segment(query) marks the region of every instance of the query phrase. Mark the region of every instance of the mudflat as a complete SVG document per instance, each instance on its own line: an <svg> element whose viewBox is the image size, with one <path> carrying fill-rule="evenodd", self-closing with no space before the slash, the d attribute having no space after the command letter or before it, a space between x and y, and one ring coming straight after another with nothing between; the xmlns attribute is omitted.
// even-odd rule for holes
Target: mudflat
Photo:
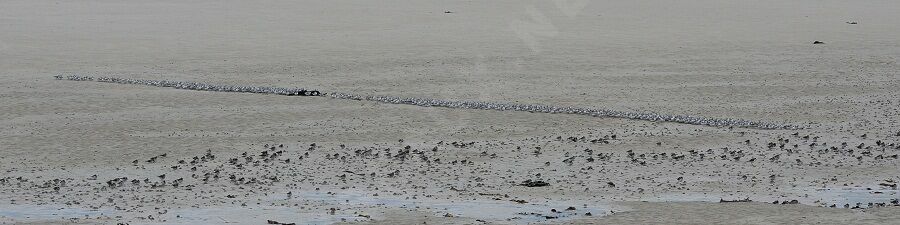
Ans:
<svg viewBox="0 0 900 225"><path fill-rule="evenodd" d="M0 1L0 223L13 224L517 224L536 223L567 224L888 224L897 222L900 140L900 69L897 1L576 1L387 1ZM223 85L294 87L363 95L529 104L746 120L795 125L799 129L753 129L557 114L430 107L318 97L199 91L137 85L56 80L58 74L194 82Z"/></svg>

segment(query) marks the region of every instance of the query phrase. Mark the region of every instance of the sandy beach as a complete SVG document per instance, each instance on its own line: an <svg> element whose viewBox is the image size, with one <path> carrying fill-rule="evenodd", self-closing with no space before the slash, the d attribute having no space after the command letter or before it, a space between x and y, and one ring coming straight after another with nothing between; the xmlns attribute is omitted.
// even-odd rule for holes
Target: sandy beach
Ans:
<svg viewBox="0 0 900 225"><path fill-rule="evenodd" d="M900 33L897 1L657 1L397 1L12 1L0 1L0 220L0 224L694 224L898 224L900 168ZM292 96L191 90L141 85L53 79L59 75L194 82L207 84L316 89L328 93L606 109L625 112L736 119L793 125L797 129L765 129L691 124L566 114L433 107L310 96Z"/></svg>

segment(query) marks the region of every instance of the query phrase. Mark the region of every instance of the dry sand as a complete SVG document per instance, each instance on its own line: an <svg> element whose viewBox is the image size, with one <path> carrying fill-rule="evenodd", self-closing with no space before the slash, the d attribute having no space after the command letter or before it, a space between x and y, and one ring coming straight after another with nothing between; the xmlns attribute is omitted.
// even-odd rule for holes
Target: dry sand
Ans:
<svg viewBox="0 0 900 225"><path fill-rule="evenodd" d="M357 223L364 224L519 224L523 223L618 224L798 224L897 224L900 207L889 206L898 195L900 140L900 34L897 1L576 1L426 1L415 1L17 1L0 1L0 202L0 223L13 224L265 224L268 220L301 224ZM457 110L306 97L206 92L140 86L53 80L60 73L263 86L303 87L363 94L529 103L749 119L802 125L802 130L759 130L531 113ZM520 186L526 180L548 182L544 187ZM751 199L753 203L718 203L722 200Z"/></svg>

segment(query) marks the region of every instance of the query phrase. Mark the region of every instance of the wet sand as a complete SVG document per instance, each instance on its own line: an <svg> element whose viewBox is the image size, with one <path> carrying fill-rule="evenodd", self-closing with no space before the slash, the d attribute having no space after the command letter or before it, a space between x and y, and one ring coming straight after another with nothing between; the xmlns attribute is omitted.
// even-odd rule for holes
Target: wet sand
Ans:
<svg viewBox="0 0 900 225"><path fill-rule="evenodd" d="M0 5L0 100L0 224L263 224L272 221L302 224L358 223L363 224L512 224L535 223L659 224L888 223L895 221L900 147L900 79L896 53L900 52L899 31L891 10L900 6L894 1L777 1L755 2L687 1L678 4L660 1L603 3L575 1L532 2L400 1L359 2L277 1L258 4L239 2L108 2L3 1ZM231 85L301 87L357 94L552 105L765 121L801 125L800 130L761 130L555 114L453 109L307 97L193 91L143 86L54 80L60 74L79 74L139 79L187 81ZM719 203L747 199L753 202Z"/></svg>

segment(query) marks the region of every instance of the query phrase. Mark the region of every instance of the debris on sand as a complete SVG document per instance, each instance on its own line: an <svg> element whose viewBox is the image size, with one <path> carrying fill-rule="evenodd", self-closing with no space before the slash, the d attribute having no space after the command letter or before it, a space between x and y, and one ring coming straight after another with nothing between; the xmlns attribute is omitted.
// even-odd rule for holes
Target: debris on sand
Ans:
<svg viewBox="0 0 900 225"><path fill-rule="evenodd" d="M549 183L542 181L533 181L529 179L529 180L524 181L521 185L520 183L521 186L530 187L538 187L549 186Z"/></svg>
<svg viewBox="0 0 900 225"><path fill-rule="evenodd" d="M849 24L854 25L858 24L858 22L854 21L849 21L845 23Z"/></svg>
<svg viewBox="0 0 900 225"><path fill-rule="evenodd" d="M814 41L813 44L826 44L824 42L820 41Z"/></svg>

